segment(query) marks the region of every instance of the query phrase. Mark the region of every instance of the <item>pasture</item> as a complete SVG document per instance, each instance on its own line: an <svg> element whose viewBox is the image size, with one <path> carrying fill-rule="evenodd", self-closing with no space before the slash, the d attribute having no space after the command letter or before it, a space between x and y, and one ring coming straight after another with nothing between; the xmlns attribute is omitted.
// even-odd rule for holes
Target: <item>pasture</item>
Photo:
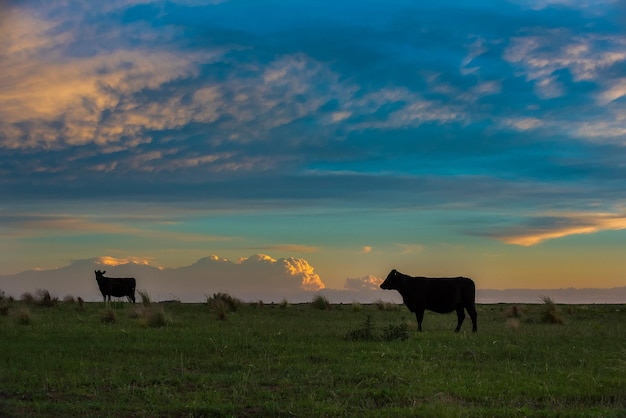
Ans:
<svg viewBox="0 0 626 418"><path fill-rule="evenodd" d="M512 318L510 305L478 305L478 334L473 334L468 323L455 335L456 316L426 312L422 334L417 333L415 319L403 305L333 305L328 310L316 309L314 304L245 304L233 312L219 312L204 304L163 303L146 306L115 302L108 311L102 303L60 302L49 307L4 300L7 308L0 317L0 417L96 416L101 417L323 417L358 416L481 417L485 416L514 417L537 416L626 417L626 305L558 306L564 324L542 323L544 304L516 306L518 318ZM383 338L385 328L408 326L408 339ZM356 337L364 327L378 337L371 340ZM152 309L161 320L152 322L147 312Z"/></svg>

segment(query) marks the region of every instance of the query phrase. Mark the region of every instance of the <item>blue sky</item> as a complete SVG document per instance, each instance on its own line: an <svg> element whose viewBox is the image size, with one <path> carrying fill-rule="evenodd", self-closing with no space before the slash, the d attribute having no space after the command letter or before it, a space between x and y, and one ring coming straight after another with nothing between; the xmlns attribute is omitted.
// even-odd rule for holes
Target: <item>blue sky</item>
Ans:
<svg viewBox="0 0 626 418"><path fill-rule="evenodd" d="M75 260L102 257L176 268L213 254L235 261L255 254L306 259L328 288L342 288L347 278L383 277L392 267L413 275L468 275L487 288L606 287L623 285L626 226L626 8L618 1L473 1L469 2L361 1L244 1L182 2L116 1L100 3L71 1L63 2L4 2L0 8L0 233L0 274L64 266Z"/></svg>

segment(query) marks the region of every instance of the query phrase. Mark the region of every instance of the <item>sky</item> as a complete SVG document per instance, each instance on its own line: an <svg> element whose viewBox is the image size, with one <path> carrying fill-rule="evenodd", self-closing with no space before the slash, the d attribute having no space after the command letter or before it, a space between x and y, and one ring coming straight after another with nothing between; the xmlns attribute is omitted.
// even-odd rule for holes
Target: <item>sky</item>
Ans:
<svg viewBox="0 0 626 418"><path fill-rule="evenodd" d="M328 289L342 289L358 283L372 284L394 268L412 276L471 276L480 288L607 288L625 285L626 198L626 5L613 0L383 1L218 0L173 2L132 0L66 1L3 1L0 10L0 276L24 271L57 269L91 259L104 265L146 265L162 269L180 268L213 258L240 265L248 260L272 260Z"/></svg>

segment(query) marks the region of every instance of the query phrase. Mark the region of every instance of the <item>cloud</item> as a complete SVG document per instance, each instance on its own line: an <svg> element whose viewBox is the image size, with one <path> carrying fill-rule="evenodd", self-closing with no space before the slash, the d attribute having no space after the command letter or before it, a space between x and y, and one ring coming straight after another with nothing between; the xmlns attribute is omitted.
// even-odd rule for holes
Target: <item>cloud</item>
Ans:
<svg viewBox="0 0 626 418"><path fill-rule="evenodd" d="M369 246L364 246L363 248L362 246L361 253L363 254L367 254L373 251L373 247Z"/></svg>
<svg viewBox="0 0 626 418"><path fill-rule="evenodd" d="M556 239L574 235L595 233L603 231L613 231L626 229L626 216L622 214L600 213L567 213L563 214L552 214L531 218L524 224L498 232L485 234L486 235L500 240L506 243L524 246L531 246L536 245L548 240Z"/></svg>
<svg viewBox="0 0 626 418"><path fill-rule="evenodd" d="M345 282L344 288L347 290L359 291L374 290L378 290L380 285L383 281L382 279L374 276L369 275L361 278L347 278Z"/></svg>

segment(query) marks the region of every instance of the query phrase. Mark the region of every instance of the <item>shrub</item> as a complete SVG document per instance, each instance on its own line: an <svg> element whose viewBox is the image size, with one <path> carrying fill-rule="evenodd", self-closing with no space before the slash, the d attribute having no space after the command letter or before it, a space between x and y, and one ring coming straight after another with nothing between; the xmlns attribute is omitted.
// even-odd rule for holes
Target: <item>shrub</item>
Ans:
<svg viewBox="0 0 626 418"><path fill-rule="evenodd" d="M316 309L323 310L329 310L332 308L331 307L330 303L326 297L320 294L318 294L313 298L312 303L312 307Z"/></svg>
<svg viewBox="0 0 626 418"><path fill-rule="evenodd" d="M30 309L27 307L21 307L16 311L15 316L15 321L20 325L31 325L32 323L32 317Z"/></svg>
<svg viewBox="0 0 626 418"><path fill-rule="evenodd" d="M114 310L110 308L103 310L100 315L100 318L101 322L106 323L113 323L117 321L116 315Z"/></svg>
<svg viewBox="0 0 626 418"><path fill-rule="evenodd" d="M37 303L38 305L46 307L53 307L57 305L59 300L58 297L55 297L51 296L49 291L44 289L41 289L37 291L38 296Z"/></svg>
<svg viewBox="0 0 626 418"><path fill-rule="evenodd" d="M287 299L285 298L284 297L279 305L279 307L284 309L289 307L289 303Z"/></svg>
<svg viewBox="0 0 626 418"><path fill-rule="evenodd" d="M542 314L541 320L543 323L558 324L562 324L564 323L563 319L560 314L556 305L549 296L544 296L541 298L544 303L544 308Z"/></svg>

